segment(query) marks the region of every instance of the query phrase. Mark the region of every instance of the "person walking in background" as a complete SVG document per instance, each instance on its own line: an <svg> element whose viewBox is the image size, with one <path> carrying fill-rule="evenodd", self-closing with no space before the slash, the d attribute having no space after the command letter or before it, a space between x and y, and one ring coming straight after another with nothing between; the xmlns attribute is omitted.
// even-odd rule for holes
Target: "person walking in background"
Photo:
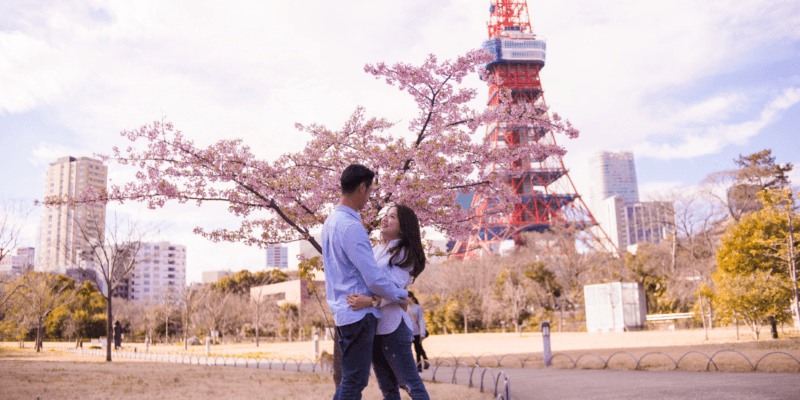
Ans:
<svg viewBox="0 0 800 400"><path fill-rule="evenodd" d="M115 350L119 349L121 346L122 331L122 327L119 321L116 321L114 326L113 327L113 334L114 346Z"/></svg>
<svg viewBox="0 0 800 400"><path fill-rule="evenodd" d="M358 213L368 202L375 173L363 165L352 164L342 172L340 180L342 193L338 204L323 225L321 237L327 299L338 333L338 341L342 357L341 363L342 379L334 396L334 400L360 400L362 391L368 384L376 329L381 314L376 307L379 303L375 294L393 303L406 305L407 290L398 287L385 269L378 269L367 231ZM351 309L347 298L349 294L359 294L370 300L368 306L357 310Z"/></svg>
<svg viewBox="0 0 800 400"><path fill-rule="evenodd" d="M412 291L409 291L409 301L408 312L413 322L413 338L414 351L416 354L416 361L417 369L420 373L424 367L425 370L429 367L428 358L422 346L422 340L428 336L424 315L424 311ZM422 359L424 359L425 363L421 363Z"/></svg>
<svg viewBox="0 0 800 400"><path fill-rule="evenodd" d="M413 322L405 306L392 301L382 300L379 308L381 315L375 336L372 357L372 362L379 387L385 400L400 400L399 385L404 384L412 400L429 400L430 398L415 366L411 345L413 340ZM413 210L406 206L397 204L389 208L380 224L381 243L372 249L379 269L385 270L399 287L406 287L414 281L424 269L426 261L420 234L419 221ZM348 297L348 301L354 310L370 306L371 299L362 295L354 294Z"/></svg>

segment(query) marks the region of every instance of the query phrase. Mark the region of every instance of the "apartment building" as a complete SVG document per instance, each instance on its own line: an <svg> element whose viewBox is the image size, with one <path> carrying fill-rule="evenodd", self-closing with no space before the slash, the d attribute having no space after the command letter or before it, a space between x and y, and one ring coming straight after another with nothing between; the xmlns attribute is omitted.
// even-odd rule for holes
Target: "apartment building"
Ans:
<svg viewBox="0 0 800 400"><path fill-rule="evenodd" d="M275 245L269 245L266 250L266 269L268 270L272 269L287 270L289 267L289 250L287 246Z"/></svg>
<svg viewBox="0 0 800 400"><path fill-rule="evenodd" d="M106 208L104 204L90 205L45 207L42 218L39 239L39 256L38 268L44 271L65 273L67 269L78 265L79 250L90 242L101 243L104 237ZM78 196L89 190L97 192L107 190L108 168L100 160L87 157L76 157L65 156L50 164L46 172L44 196Z"/></svg>
<svg viewBox="0 0 800 400"><path fill-rule="evenodd" d="M132 273L129 277L127 282L128 294L128 299L138 302L147 302L151 301L158 302L166 300L177 300L177 293L186 286L186 246L165 241L153 243L144 243L137 257L142 261L137 262Z"/></svg>

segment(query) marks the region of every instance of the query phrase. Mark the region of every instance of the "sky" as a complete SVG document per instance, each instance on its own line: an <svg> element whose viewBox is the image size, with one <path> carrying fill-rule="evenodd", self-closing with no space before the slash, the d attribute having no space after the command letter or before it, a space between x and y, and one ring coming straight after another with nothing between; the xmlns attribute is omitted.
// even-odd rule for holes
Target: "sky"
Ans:
<svg viewBox="0 0 800 400"><path fill-rule="evenodd" d="M45 169L59 157L108 154L114 146L127 147L129 143L118 134L164 118L201 146L223 139L242 138L259 157L270 160L302 148L308 137L294 128L294 123L320 123L334 129L341 127L358 105L366 107L368 115L397 121L396 134L405 134L408 121L417 113L412 98L363 72L365 63L421 63L429 53L448 60L479 47L487 37L488 1L426 0L265 2L87 1L1 1L0 6L0 193L5 198L42 199ZM582 131L578 139L557 138L568 151L564 159L579 192L588 198L588 156L600 150L632 150L635 154L638 181L643 198L661 191L694 187L712 172L734 168L733 158L770 148L779 163L800 163L800 1L669 1L665 2L572 0L557 1L528 0L529 14L534 33L547 40L547 63L541 74L547 104ZM160 210L147 210L137 203L109 204L107 219L115 215L162 223L162 239L187 245L187 281L199 281L203 270L259 270L265 265L265 252L239 244L211 243L191 232L195 226L236 228L238 222L221 207L171 204ZM112 164L108 170L112 184L130 181L134 171ZM23 244L35 246L39 208L30 217ZM475 76L465 82L481 91L473 107L485 106L486 89ZM800 183L800 166L791 175L794 185Z"/></svg>

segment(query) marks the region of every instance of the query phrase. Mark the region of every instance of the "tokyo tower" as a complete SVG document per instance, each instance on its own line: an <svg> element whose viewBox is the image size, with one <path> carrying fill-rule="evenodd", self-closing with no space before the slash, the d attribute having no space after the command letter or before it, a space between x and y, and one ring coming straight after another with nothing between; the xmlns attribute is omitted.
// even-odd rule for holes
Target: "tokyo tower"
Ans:
<svg viewBox="0 0 800 400"><path fill-rule="evenodd" d="M595 227L590 233L595 236L602 236L601 242L610 243L576 189L560 156L542 156L518 161L511 167L519 173L503 178L504 183L511 186L521 201L515 205L511 214L499 217L487 215L487 210L493 206L493 198L474 196L471 203L477 214L476 233L465 241L456 243L451 252L451 258L467 259L497 252L500 243L513 239L517 245L521 243L521 232L544 232L556 225L580 231ZM531 28L526 0L491 0L488 28L489 39L482 46L496 57L486 67L490 75L499 78L499 84L490 84L488 106L493 107L499 104L499 92L503 89L509 90L513 103L536 103L546 107L539 71L545 66L546 42L536 37ZM487 133L494 148L517 146L521 143L537 142L542 145L556 145L555 134L545 129L496 122L488 124Z"/></svg>

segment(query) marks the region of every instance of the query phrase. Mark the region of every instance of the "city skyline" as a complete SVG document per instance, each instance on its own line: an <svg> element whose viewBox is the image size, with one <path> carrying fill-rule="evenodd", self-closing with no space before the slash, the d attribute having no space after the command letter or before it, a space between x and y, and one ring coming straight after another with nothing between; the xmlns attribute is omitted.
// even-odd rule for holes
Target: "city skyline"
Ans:
<svg viewBox="0 0 800 400"><path fill-rule="evenodd" d="M486 38L487 4L463 1L367 3L333 21L329 17L340 6L324 3L247 9L206 5L188 9L171 2L124 4L77 3L72 7L11 1L0 6L0 42L7 50L0 72L0 84L7 89L0 98L0 135L3 141L1 191L4 196L40 200L47 164L62 156L93 157L93 153L110 153L113 146L129 146L117 133L164 117L199 144L240 136L262 158L272 160L282 153L299 150L306 138L292 124L318 122L338 129L358 104L366 107L368 114L399 122L393 132L403 135L414 106L405 97L362 72L364 63L421 62L429 52L448 59L478 47ZM587 158L599 149L635 151L642 200L657 190L694 187L709 173L734 168L733 158L771 147L779 163L798 163L796 128L800 120L800 5L792 2L719 3L704 5L681 1L662 4L617 3L614 7L580 1L564 4L530 1L532 29L548 41L548 64L541 74L548 104L582 131L578 139L561 142L568 150L564 160L582 196L589 196ZM264 250L238 244L212 243L192 233L194 226L236 226L223 207L173 204L156 212L130 201L123 205L109 204L108 210L147 220L170 220L172 224L165 236L192 249L188 281L199 281L203 270L226 268L257 270L264 264ZM133 170L110 164L108 179L120 185L132 179ZM36 223L42 215L41 208L30 217L24 245L35 246ZM468 82L480 90L475 106L482 108L487 88L474 77ZM304 13L308 19L305 30L294 28L292 16ZM792 172L793 184L800 182L798 170Z"/></svg>

